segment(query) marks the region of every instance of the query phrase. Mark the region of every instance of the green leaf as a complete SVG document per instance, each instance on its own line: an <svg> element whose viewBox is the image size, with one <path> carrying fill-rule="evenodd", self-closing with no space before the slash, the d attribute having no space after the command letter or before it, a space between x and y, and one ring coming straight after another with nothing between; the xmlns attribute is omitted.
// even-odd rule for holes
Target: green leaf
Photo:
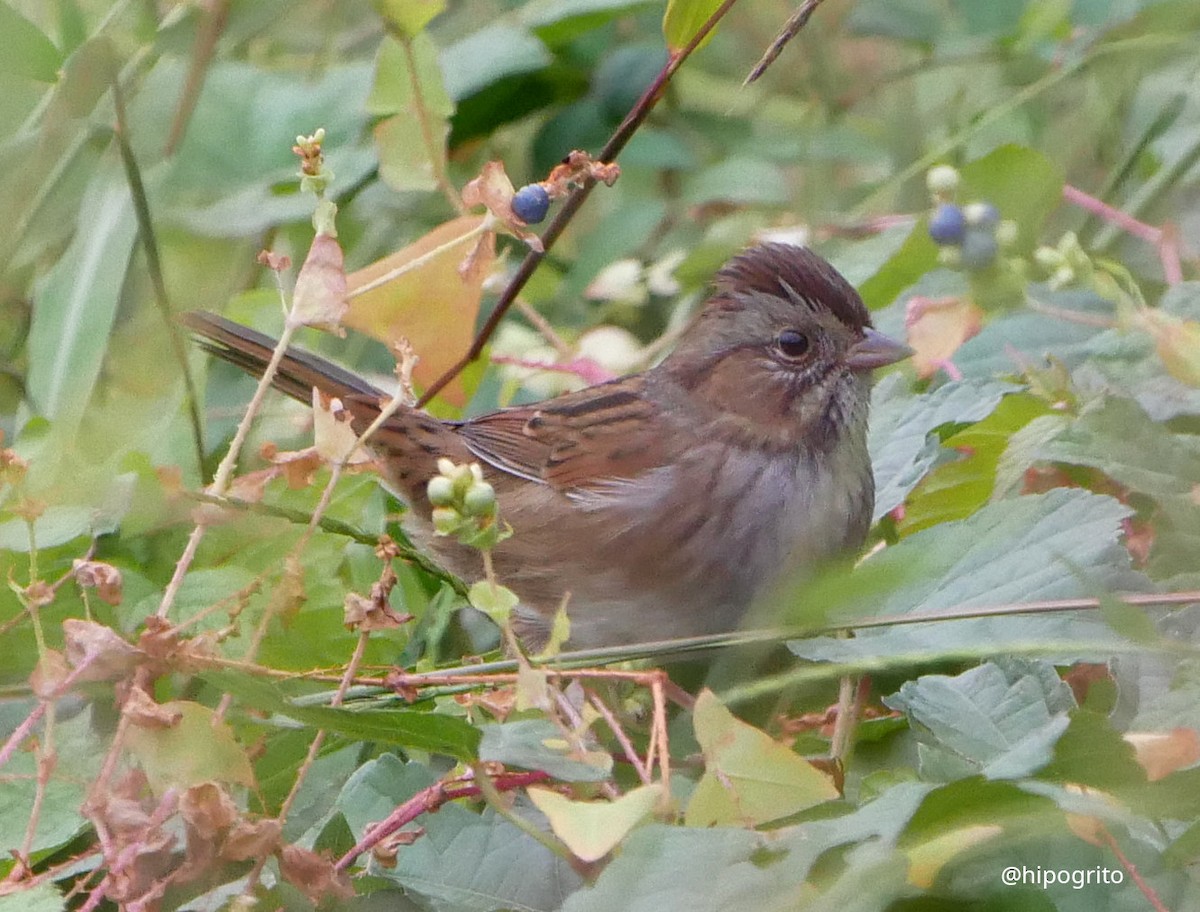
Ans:
<svg viewBox="0 0 1200 912"><path fill-rule="evenodd" d="M31 22L6 3L0 3L0 34L4 35L4 53L0 55L0 72L24 77L46 83L54 83L58 77L58 70L62 63L62 55L52 42Z"/></svg>
<svg viewBox="0 0 1200 912"><path fill-rule="evenodd" d="M721 202L751 205L783 205L788 201L787 182L781 169L772 162L750 157L731 157L715 165L694 172L686 178L683 193L684 200L691 205Z"/></svg>
<svg viewBox="0 0 1200 912"><path fill-rule="evenodd" d="M1037 418L1048 413L1049 408L1043 400L1031 395L1008 395L1001 400L992 413L970 427L951 436L943 442L943 449L957 449L962 455L953 461L938 466L923 479L907 501L903 517L896 527L901 536L944 522L965 519L991 499L996 488L997 469L1013 435Z"/></svg>
<svg viewBox="0 0 1200 912"><path fill-rule="evenodd" d="M440 14L445 8L447 0L373 0L373 5L389 27L410 38L417 36L433 18Z"/></svg>
<svg viewBox="0 0 1200 912"><path fill-rule="evenodd" d="M888 707L905 712L920 742L920 765L922 778L945 781L979 775L993 780L1025 777L1051 761L1054 744L1067 728L1074 701L1069 688L1058 677L1052 665L1011 659L1002 664L988 662L955 677L930 674L904 684L898 693L883 699Z"/></svg>
<svg viewBox="0 0 1200 912"><path fill-rule="evenodd" d="M622 851L605 867L593 885L572 895L561 912L658 912L682 910L689 912L726 912L743 909L776 912L798 908L815 909L858 909L852 897L863 892L862 871L852 862L852 883L829 884L828 878L809 877L817 860L831 849L850 845L849 858L861 843L874 843L874 861L895 868L895 843L931 786L907 781L851 813L774 830L767 834L731 827L696 828L651 824L636 829L622 845ZM901 864L899 878L889 879L886 900L865 907L879 910L904 890Z"/></svg>
<svg viewBox="0 0 1200 912"><path fill-rule="evenodd" d="M461 101L504 78L543 69L549 65L553 59L541 41L528 31L513 25L498 22L487 26L444 49L439 57L448 96L456 101Z"/></svg>
<svg viewBox="0 0 1200 912"><path fill-rule="evenodd" d="M839 792L829 776L760 730L737 718L706 688L698 697L694 711L695 733L705 759L705 772L692 794L686 813L687 825L700 827L735 824L754 826L784 817L839 797Z"/></svg>
<svg viewBox="0 0 1200 912"><path fill-rule="evenodd" d="M967 519L922 530L871 558L881 575L893 568L899 584L872 600L873 617L944 612L951 609L1014 604L1031 600L1091 595L1097 588L1138 590L1148 583L1129 569L1129 555L1121 544L1121 521L1132 512L1114 499L1075 489L1057 490L990 504ZM800 657L825 661L854 661L900 655L906 663L936 656L940 651L983 656L1014 648L1038 647L1048 653L1074 655L1073 649L1110 652L1120 642L1095 612L1065 612L920 623L885 629L859 630L853 639L825 637L790 642L789 647Z"/></svg>
<svg viewBox="0 0 1200 912"><path fill-rule="evenodd" d="M388 710L358 710L342 707L298 706L273 684L242 673L225 670L210 670L200 676L253 707L273 712L309 726L335 733L360 741L395 745L449 755L462 760L474 759L480 736L478 731L463 719L441 714L402 709Z"/></svg>
<svg viewBox="0 0 1200 912"><path fill-rule="evenodd" d="M438 64L436 47L428 36L422 33L409 41L407 48L395 40L386 39L381 46L376 66L376 77L367 106L371 113L388 115L374 127L374 134L380 158L380 174L394 190L431 190L437 187L436 175L446 168L446 140L450 131L449 119L455 108L443 85L443 76Z"/></svg>
<svg viewBox="0 0 1200 912"><path fill-rule="evenodd" d="M420 816L414 823L425 831L411 846L402 847L393 869L371 863L370 873L398 884L425 899L425 907L448 912L488 912L510 908L524 912L553 912L582 881L564 860L489 808L479 815L457 804L447 804L434 813ZM366 762L347 784L336 802L357 837L361 838L367 825L385 818L400 805L437 781L427 768L388 755Z"/></svg>
<svg viewBox="0 0 1200 912"><path fill-rule="evenodd" d="M485 613L498 625L503 625L507 620L511 612L519 603L519 597L511 590L506 587L492 583L486 580L480 580L472 585L468 593L468 600L473 607Z"/></svg>
<svg viewBox="0 0 1200 912"><path fill-rule="evenodd" d="M1019 145L1004 145L965 165L960 170L961 183L958 196L961 202L986 201L997 205L1003 218L1016 222L1019 230L1018 247L1023 250L1032 249L1039 241L1042 224L1051 213L1060 206L1064 181L1060 167L1039 151Z"/></svg>
<svg viewBox="0 0 1200 912"><path fill-rule="evenodd" d="M663 31L666 43L672 54L676 54L686 47L702 27L721 5L722 0L668 0L663 22ZM703 47L711 40L713 33L711 31L697 47Z"/></svg>
<svg viewBox="0 0 1200 912"><path fill-rule="evenodd" d="M1143 410L1130 400L1118 397L1107 397L1085 409L1076 421L1066 426L1051 440L1039 447L1035 454L1039 459L1097 468L1124 486L1158 499L1189 497L1200 476L1200 453L1188 439L1172 433L1163 425L1150 420Z"/></svg>
<svg viewBox="0 0 1200 912"><path fill-rule="evenodd" d="M877 520L902 503L943 453L939 441L929 436L934 430L945 425L980 421L996 409L1005 395L1018 390L1015 386L993 382L964 381L948 383L927 394L911 395L906 391L907 380L897 372L884 378L873 391L868 443L876 482L876 499L873 519Z"/></svg>
<svg viewBox="0 0 1200 912"><path fill-rule="evenodd" d="M579 759L571 754L560 730L551 722L545 719L527 719L479 726L483 736L479 746L479 759L534 770L541 770L560 780L570 782L591 782L607 780L611 775L611 760L601 765Z"/></svg>
<svg viewBox="0 0 1200 912"><path fill-rule="evenodd" d="M549 0L542 3L530 3L520 8L520 15L524 23L535 31L538 37L551 47L560 47L590 31L597 29L616 18L636 10L653 5L654 0Z"/></svg>
<svg viewBox="0 0 1200 912"><path fill-rule="evenodd" d="M191 701L176 701L159 704L163 713L179 713L179 722L164 727L133 724L128 727L125 742L129 751L139 762L156 794L162 795L169 786L182 790L207 781L219 781L254 787L254 780L248 757L227 722L217 721L213 709Z"/></svg>
<svg viewBox="0 0 1200 912"><path fill-rule="evenodd" d="M655 783L636 788L611 801L575 801L547 788L530 788L527 793L531 801L548 819L553 831L576 857L588 862L598 861L610 852L640 823L650 815L663 793L661 784Z"/></svg>
<svg viewBox="0 0 1200 912"><path fill-rule="evenodd" d="M37 413L52 420L55 433L70 437L85 412L101 370L137 231L129 191L123 178L107 167L96 174L81 205L75 236L66 252L35 287L33 314L27 347L30 364L27 383L28 395Z"/></svg>

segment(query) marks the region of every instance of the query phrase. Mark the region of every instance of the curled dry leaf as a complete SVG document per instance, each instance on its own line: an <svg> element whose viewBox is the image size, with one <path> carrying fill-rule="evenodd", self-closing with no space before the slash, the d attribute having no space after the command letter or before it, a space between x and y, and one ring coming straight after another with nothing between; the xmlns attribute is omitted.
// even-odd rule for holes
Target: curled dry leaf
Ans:
<svg viewBox="0 0 1200 912"><path fill-rule="evenodd" d="M357 444L358 436L351 426L351 415L338 398L328 396L313 388L314 437L316 454L322 459L332 464L361 465L371 462L373 457Z"/></svg>
<svg viewBox="0 0 1200 912"><path fill-rule="evenodd" d="M69 675L70 668L66 658L61 652L50 649L45 649L29 679L30 686L34 694L38 699L45 700L54 699L59 695L61 687Z"/></svg>
<svg viewBox="0 0 1200 912"><path fill-rule="evenodd" d="M63 624L67 660L76 671L75 680L80 682L118 680L127 676L144 657L140 650L128 643L110 628L90 621L79 619L67 619Z"/></svg>
<svg viewBox="0 0 1200 912"><path fill-rule="evenodd" d="M489 161L483 167L479 175L465 186L462 193L463 203L469 207L484 206L505 229L522 240L533 250L541 253L543 248L539 235L527 230L527 223L512 211L512 199L516 191L501 162Z"/></svg>
<svg viewBox="0 0 1200 912"><path fill-rule="evenodd" d="M281 842L281 825L278 820L269 818L252 821L238 820L224 839L220 850L221 859L234 862L260 858L277 851Z"/></svg>
<svg viewBox="0 0 1200 912"><path fill-rule="evenodd" d="M953 377L956 372L951 360L961 345L978 333L982 325L983 312L970 298L931 298L916 296L907 303L905 319L907 342L914 351L913 361L918 377L927 378L944 368Z"/></svg>
<svg viewBox="0 0 1200 912"><path fill-rule="evenodd" d="M238 808L225 790L216 782L205 782L193 786L185 790L180 799L179 810L189 829L189 842L194 836L206 840L212 840L232 827L239 817Z"/></svg>
<svg viewBox="0 0 1200 912"><path fill-rule="evenodd" d="M316 904L328 897L345 900L354 896L354 890L345 874L337 871L330 857L295 845L285 845L279 853L280 871L285 879Z"/></svg>
<svg viewBox="0 0 1200 912"><path fill-rule="evenodd" d="M77 559L73 562L73 574L78 584L85 588L95 588L100 598L110 605L119 605L122 599L122 577L120 571L110 564L98 561L88 561Z"/></svg>
<svg viewBox="0 0 1200 912"><path fill-rule="evenodd" d="M344 336L341 324L348 307L347 296L348 287L342 248L335 237L326 233L317 233L299 273L293 295L293 318L302 325L310 326Z"/></svg>
<svg viewBox="0 0 1200 912"><path fill-rule="evenodd" d="M1164 778L1174 772L1194 765L1200 761L1200 734L1193 728L1178 727L1166 732L1130 732L1123 735L1124 740L1134 747L1136 761L1145 770L1148 780L1153 782Z"/></svg>
<svg viewBox="0 0 1200 912"><path fill-rule="evenodd" d="M122 707L123 712L134 726L151 729L161 729L175 727L181 720L182 714L178 709L170 708L158 703L141 687L133 686L128 693Z"/></svg>

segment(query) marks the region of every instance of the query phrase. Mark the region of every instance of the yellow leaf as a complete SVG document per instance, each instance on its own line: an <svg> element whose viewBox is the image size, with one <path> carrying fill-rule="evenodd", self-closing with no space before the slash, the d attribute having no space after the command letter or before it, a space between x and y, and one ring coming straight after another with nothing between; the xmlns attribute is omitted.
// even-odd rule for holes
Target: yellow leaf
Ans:
<svg viewBox="0 0 1200 912"><path fill-rule="evenodd" d="M253 773L244 749L238 742L228 724L222 721L214 725L214 711L200 704L187 701L162 703L159 708L165 713L178 714L178 723L167 727L128 726L126 744L130 753L139 761L154 792L161 795L168 787L186 789L204 782L215 781L254 786Z"/></svg>
<svg viewBox="0 0 1200 912"><path fill-rule="evenodd" d="M532 802L547 818L555 835L579 858L588 862L597 861L609 853L636 825L649 816L662 796L662 786L656 783L635 788L614 801L574 801L552 790L543 788L529 788L528 793Z"/></svg>
<svg viewBox="0 0 1200 912"><path fill-rule="evenodd" d="M695 731L705 759L706 771L690 797L685 820L688 826L739 825L754 826L787 816L840 796L832 779L803 758L758 729L738 719L722 705L712 692L706 689L699 695L694 712Z"/></svg>
<svg viewBox="0 0 1200 912"><path fill-rule="evenodd" d="M410 340L419 358L414 373L415 382L427 387L464 354L472 341L485 278L495 257L492 236L474 233L482 221L482 216L463 216L438 226L416 242L348 276L349 309L343 320L344 324L389 344L402 337ZM465 404L466 391L458 378L440 394L448 401L459 406ZM378 280L449 244L447 249L373 288L363 290ZM459 268L475 250L471 269L464 277Z"/></svg>
<svg viewBox="0 0 1200 912"><path fill-rule="evenodd" d="M960 853L1003 832L1003 827L994 824L969 826L951 831L908 848L907 853L909 859L908 882L919 889L929 889L943 866Z"/></svg>

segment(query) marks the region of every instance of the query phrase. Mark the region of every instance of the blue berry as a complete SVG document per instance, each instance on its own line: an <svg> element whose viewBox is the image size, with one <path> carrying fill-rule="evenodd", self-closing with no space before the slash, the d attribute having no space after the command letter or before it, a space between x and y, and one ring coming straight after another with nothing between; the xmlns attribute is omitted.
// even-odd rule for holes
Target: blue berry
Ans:
<svg viewBox="0 0 1200 912"><path fill-rule="evenodd" d="M998 243L993 232L989 230L972 228L966 231L961 248L961 263L967 268L973 270L981 270L991 265L994 261L998 252Z"/></svg>
<svg viewBox="0 0 1200 912"><path fill-rule="evenodd" d="M938 206L930 220L929 227L929 235L938 245L948 245L957 244L962 241L966 227L966 222L963 210L959 206L949 203L944 203Z"/></svg>
<svg viewBox="0 0 1200 912"><path fill-rule="evenodd" d="M523 221L530 224L539 223L544 219L548 211L550 200L547 190L541 184L528 184L517 190L512 199L511 204L512 212Z"/></svg>
<svg viewBox="0 0 1200 912"><path fill-rule="evenodd" d="M996 228L1000 220L1000 214L998 210L993 204L986 202L973 202L966 206L963 211L967 224L973 227L985 228L991 230Z"/></svg>

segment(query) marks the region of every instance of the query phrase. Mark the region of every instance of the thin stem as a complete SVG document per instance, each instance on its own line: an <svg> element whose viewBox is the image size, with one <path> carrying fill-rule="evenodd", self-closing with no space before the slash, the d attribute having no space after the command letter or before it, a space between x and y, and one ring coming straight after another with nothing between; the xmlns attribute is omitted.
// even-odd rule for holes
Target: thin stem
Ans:
<svg viewBox="0 0 1200 912"><path fill-rule="evenodd" d="M112 85L115 119L114 135L126 175L138 228L138 234L144 254L155 302L164 321L172 354L180 368L184 383L187 409L199 471L203 475L204 465L203 432L199 409L199 397L196 384L191 371L181 329L175 321L165 282L159 248L140 167L128 138L128 123L123 95L119 80L114 79Z"/></svg>
<svg viewBox="0 0 1200 912"><path fill-rule="evenodd" d="M500 295L495 308L465 354L426 389L416 405L423 406L481 354L487 342L535 270L582 206L595 185L595 180L588 179L567 198L556 216L541 236L542 251L530 250ZM616 158L644 121L663 93L664 89L681 65L697 48L738 0L724 0L699 29L686 46L670 56L668 62L646 89L597 156L600 162L611 162Z"/></svg>

